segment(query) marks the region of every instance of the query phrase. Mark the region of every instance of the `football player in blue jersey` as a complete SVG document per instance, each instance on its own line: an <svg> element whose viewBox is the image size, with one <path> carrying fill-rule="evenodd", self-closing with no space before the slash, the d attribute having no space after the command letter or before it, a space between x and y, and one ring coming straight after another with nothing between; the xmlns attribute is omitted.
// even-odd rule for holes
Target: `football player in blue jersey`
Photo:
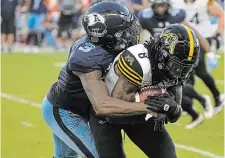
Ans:
<svg viewBox="0 0 225 158"><path fill-rule="evenodd" d="M98 155L88 122L90 116L90 112L98 116L117 116L136 115L142 113L151 113L151 111L148 104L140 103L132 103L123 101L110 97L108 93L108 89L106 85L102 80L110 67L110 64L118 53L133 45L138 43L140 28L137 23L137 19L127 8L120 4L115 2L101 2L92 6L83 17L83 26L86 31L87 35L76 42L72 45L70 51L66 64L60 71L57 82L54 83L44 99L42 105L42 113L45 121L52 131L55 145L55 158L61 158L76 157L79 155L90 158L97 158Z"/></svg>

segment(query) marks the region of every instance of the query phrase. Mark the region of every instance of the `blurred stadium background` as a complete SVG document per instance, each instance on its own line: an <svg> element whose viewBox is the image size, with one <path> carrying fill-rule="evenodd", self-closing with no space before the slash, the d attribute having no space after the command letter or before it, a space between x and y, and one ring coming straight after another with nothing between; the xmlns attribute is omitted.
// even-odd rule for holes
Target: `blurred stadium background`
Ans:
<svg viewBox="0 0 225 158"><path fill-rule="evenodd" d="M30 13L27 7L27 0L20 0L15 10L15 22L16 28L12 47L8 47L6 43L1 43L1 78L2 80L1 85L2 135L2 139L1 154L2 158L49 158L53 156L53 141L51 137L51 132L43 121L40 109L40 105L44 96L53 82L56 81L60 68L65 62L67 58L69 46L72 42L81 37L84 33L81 24L82 15L90 6L95 1L87 0L72 0L75 5L74 12L72 20L66 27L69 32L62 31L62 37L58 37L58 31L59 27L58 23L62 9L62 0L45 0L44 3L46 10L41 13L45 17L42 22L33 29L31 35L28 34L29 30L28 25L28 17ZM170 124L166 126L176 144L177 152L179 158L222 158L224 154L224 111L209 120L205 120L203 124L192 130L187 130L183 127L190 121L190 116L184 116L175 124ZM218 53L222 56L219 60L219 66L215 71L211 72L221 92L224 92L224 52L222 46ZM128 158L145 158L146 156L126 137L124 142L126 153ZM136 13L140 10L149 7L148 0L142 0L142 5L140 0L120 0L121 3L126 4L128 8L132 10ZM198 79L195 87L200 94L206 94L211 95L206 86ZM195 101L195 106L198 111L202 112L201 106ZM145 33L142 39L146 39L150 36ZM212 16L212 23L216 24L216 20ZM218 2L223 5L223 1L219 0Z"/></svg>

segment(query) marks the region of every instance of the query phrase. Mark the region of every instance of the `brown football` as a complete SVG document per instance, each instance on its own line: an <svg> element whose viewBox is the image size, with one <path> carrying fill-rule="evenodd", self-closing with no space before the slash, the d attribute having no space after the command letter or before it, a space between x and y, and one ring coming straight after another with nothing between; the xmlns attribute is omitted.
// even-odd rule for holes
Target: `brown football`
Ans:
<svg viewBox="0 0 225 158"><path fill-rule="evenodd" d="M165 89L163 89L156 87L149 86L147 87L141 88L141 89L140 91L136 93L135 97L135 101L138 102L144 102L145 98L146 100L148 96L152 96L159 95L163 94L165 91Z"/></svg>

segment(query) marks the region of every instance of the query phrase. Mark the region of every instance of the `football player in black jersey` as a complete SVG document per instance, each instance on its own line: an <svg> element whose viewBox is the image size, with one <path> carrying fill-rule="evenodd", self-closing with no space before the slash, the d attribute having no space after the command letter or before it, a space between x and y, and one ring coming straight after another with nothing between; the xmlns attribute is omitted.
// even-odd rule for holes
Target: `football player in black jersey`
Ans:
<svg viewBox="0 0 225 158"><path fill-rule="evenodd" d="M144 71L140 65L143 64L145 69L150 62L150 70L144 70L150 72L146 80L149 81L148 86L159 87L165 88L168 93L149 97L144 103L149 104L149 109L158 113L158 117L145 120L145 115L133 116L121 118L113 117L101 118L91 115L90 124L93 134L98 152L101 158L126 158L125 154L123 150L121 132L122 128L128 136L148 157L155 158L177 158L176 154L174 144L170 136L167 131L162 125L168 121L172 123L177 121L181 113L182 84L189 76L198 63L199 57L199 43L193 31L185 25L177 24L168 26L161 34L160 37L154 41L146 42L144 45L145 49L141 49L141 46L132 50L135 46L129 48L119 55L118 62L115 61L113 67L109 70L113 69L118 77L113 89L111 95L116 98L132 102L134 99L134 95L145 82L146 75L144 75ZM114 72L110 71L108 72L112 74L107 75L107 82L111 76L111 81L115 81ZM145 63L139 62L139 58L145 58L149 59ZM140 80L130 75L138 74L142 79ZM133 57L132 64L130 64L131 60L126 60L126 56ZM159 124L155 124L156 119L162 119ZM168 112L165 107L166 105L170 106ZM106 83L112 85L110 81ZM144 54L141 56L138 54ZM133 73L129 75L132 71Z"/></svg>
<svg viewBox="0 0 225 158"><path fill-rule="evenodd" d="M137 24L137 19L127 8L116 2L101 2L91 7L83 17L83 25L86 31L87 35L82 38L73 44L70 51L66 65L62 68L58 77L58 81L54 83L43 101L42 108L42 113L45 121L52 130L54 138L55 150L55 158L64 157L64 158L81 156L91 158L97 158L98 156L88 123L90 111L96 115L101 116L113 116L136 115L142 113L151 113L151 110L148 109L149 105L142 103L132 103L119 100L108 96L108 90L105 84L102 80L110 67L110 64L118 53L130 46L134 45L138 43L138 37L140 33L140 28Z"/></svg>
<svg viewBox="0 0 225 158"><path fill-rule="evenodd" d="M143 10L139 15L139 20L142 27L144 29L148 30L151 34L153 36L156 38L163 28L170 24L177 23L182 23L187 25L187 23L185 20L186 13L183 9L173 8L170 4L170 0L153 0L151 8ZM210 75L206 70L206 68L204 60L204 56L201 52L200 55L200 61L198 66L197 66L195 71L198 77L200 77L206 84L214 93L212 93L218 96L219 92L216 87L213 79ZM210 52L210 49L209 44L206 39L199 34L194 28L192 28L195 32L199 40L201 46L205 51L206 52ZM208 103L206 107L203 103L205 117L206 115L207 117L205 118L211 118L212 116L212 112L211 107ZM196 123L194 122L199 120L200 118L202 123L203 119L199 114L199 117L193 117L196 119L193 119L191 123ZM197 94L193 88L192 89L193 95L194 95L193 98L199 98L199 96L193 94L196 94ZM222 102L218 99L217 98L217 103L219 106ZM189 105L191 106L192 105L188 103L184 103ZM189 108L184 108L187 109L191 109ZM185 107L187 107L186 104ZM191 111L188 112L191 113ZM201 101L204 102L206 101Z"/></svg>

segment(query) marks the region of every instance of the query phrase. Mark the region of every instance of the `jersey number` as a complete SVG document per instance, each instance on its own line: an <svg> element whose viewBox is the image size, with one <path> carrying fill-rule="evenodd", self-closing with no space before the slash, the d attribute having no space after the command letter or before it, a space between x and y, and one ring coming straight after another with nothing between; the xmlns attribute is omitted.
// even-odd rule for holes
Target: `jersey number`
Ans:
<svg viewBox="0 0 225 158"><path fill-rule="evenodd" d="M94 45L93 45L90 43L85 43L85 45L78 48L80 50L84 52L88 52L94 48L95 48Z"/></svg>
<svg viewBox="0 0 225 158"><path fill-rule="evenodd" d="M199 24L199 17L197 12L191 19L190 22L197 24Z"/></svg>
<svg viewBox="0 0 225 158"><path fill-rule="evenodd" d="M140 53L138 54L139 58L147 58L147 54L145 53Z"/></svg>

